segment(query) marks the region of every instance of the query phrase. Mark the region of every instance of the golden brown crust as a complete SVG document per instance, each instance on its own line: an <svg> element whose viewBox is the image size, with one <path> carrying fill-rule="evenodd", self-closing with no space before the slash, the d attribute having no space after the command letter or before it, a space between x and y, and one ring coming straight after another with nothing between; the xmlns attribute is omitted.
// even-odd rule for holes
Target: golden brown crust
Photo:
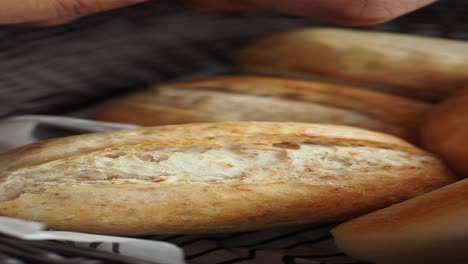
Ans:
<svg viewBox="0 0 468 264"><path fill-rule="evenodd" d="M377 263L466 263L468 256L465 251L461 250L467 243L466 235L468 231L466 224L466 218L468 214L468 180L463 180L426 194L375 212L344 223L332 230L338 246L347 253L357 258Z"/></svg>
<svg viewBox="0 0 468 264"><path fill-rule="evenodd" d="M152 92L140 93L138 97L131 97L116 101L98 110L95 116L95 119L103 121L135 124L142 126L173 125L179 124L200 123L214 121L211 115L204 113L187 110L178 109L178 108L159 105L148 102L143 102L138 99L143 97L147 100L156 95Z"/></svg>
<svg viewBox="0 0 468 264"><path fill-rule="evenodd" d="M309 223L319 223L345 220L427 192L453 182L454 178L441 162L419 149L395 137L355 128L293 123L251 123L222 123L169 126L84 135L54 140L25 147L0 156L3 185L23 174L27 176L26 188L18 197L0 202L0 215L16 217L47 222L50 228L101 233L127 235L165 233L194 233L253 230L273 227ZM245 149L258 142L258 148L266 143L278 148L298 149L294 142L304 142L313 146L324 146L332 150L344 146L356 148L356 153L350 155L363 155L359 160L365 160L366 156L359 153L361 148L386 158L384 154L396 150L402 153L392 154L405 157L404 164L382 166L373 163L346 173L347 166L335 166L334 156L329 156L330 164L326 177L315 177L312 170L297 170L298 165L288 165L289 171L298 171L299 177L285 176L280 180L271 180L275 171L267 168L258 175L255 169L245 175L249 179L230 178L213 182L169 181L127 180L111 177L104 179L67 183L66 179L60 178L42 183L38 180L49 176L36 173L28 175L24 173L40 166L51 171L58 164L63 164L69 178L73 172L80 177L82 167L97 166L97 157L107 153L111 155L131 150L130 155L146 149L155 150L165 147L204 146ZM77 164L81 167L75 171L69 167ZM133 172L138 175L140 168L132 168ZM306 160L322 157L304 156ZM338 160L347 157L337 155ZM32 188L39 184L44 184L39 188Z"/></svg>
<svg viewBox="0 0 468 264"><path fill-rule="evenodd" d="M446 179L425 180L422 173L408 174L397 182L390 177L380 177L374 174L362 175L348 179L345 185L341 183L317 185L309 185L299 181L293 181L264 184L222 184L185 183L167 184L151 183L147 184L129 183L102 184L95 186L59 186L49 187L46 191L36 194L24 194L18 199L0 203L0 211L2 215L46 222L53 229L68 230L123 235L133 235L163 233L190 233L235 232L309 223L330 223L352 218L415 196L448 183Z"/></svg>
<svg viewBox="0 0 468 264"><path fill-rule="evenodd" d="M194 89L206 87L223 90L251 94L284 98L300 101L315 102L326 105L333 106L353 111L364 113L377 118L381 118L386 117L387 122L415 128L419 126L418 120L422 117L424 112L428 111L432 105L421 101L361 89L354 87L287 78L251 76L222 76L179 83L171 85L163 85L158 87L165 89L174 89L175 87L194 88Z"/></svg>
<svg viewBox="0 0 468 264"><path fill-rule="evenodd" d="M446 215L459 210L468 210L468 180L462 180L429 193L404 202L361 217L350 221L336 228L334 233L342 235L354 233L386 233L399 232L404 229L407 230L415 228L419 225L424 225L424 221L430 223L431 219Z"/></svg>
<svg viewBox="0 0 468 264"><path fill-rule="evenodd" d="M457 89L468 85L467 58L460 54L468 54L468 45L460 41L433 38L390 33L332 29L305 29L275 35L258 40L239 51L236 60L240 67L268 70L278 73L285 72L308 73L379 84L383 85L387 88L394 87L395 92L418 97L440 99Z"/></svg>
<svg viewBox="0 0 468 264"><path fill-rule="evenodd" d="M450 166L464 177L468 177L468 150L467 146L468 140L468 89L464 89L456 93L448 98L443 102L432 110L422 131L422 142L424 146L442 157Z"/></svg>
<svg viewBox="0 0 468 264"><path fill-rule="evenodd" d="M254 122L233 122L231 123L206 123L179 125L172 125L157 127L151 127L111 132L88 134L50 140L25 146L0 155L0 167L4 173L21 167L32 166L62 158L89 153L97 150L128 145L134 145L154 142L163 145L187 145L197 141L208 142L216 138L231 137L238 137L243 138L247 136L268 139L278 137L294 139L301 138L313 141L340 144L351 144L384 147L412 152L419 152L412 145L398 138L388 135L356 128L339 126L292 123Z"/></svg>
<svg viewBox="0 0 468 264"><path fill-rule="evenodd" d="M118 100L100 109L96 115L96 119L117 122L133 123L146 126L200 122L211 122L234 121L232 115L226 115L224 110L218 108L211 111L200 110L195 106L182 106L170 102L170 98L166 98L163 102L157 98L165 91L182 90L187 92L200 90L239 94L281 99L293 102L307 102L321 107L308 109L308 115L294 116L284 113L276 113L269 117L270 120L256 120L254 115L247 117L248 121L290 121L313 122L355 126L396 135L406 139L415 140L426 112L430 109L430 105L419 101L347 86L282 78L271 78L251 76L225 76L172 84L155 86L152 90ZM276 109L258 107L257 111L271 112ZM338 113L330 114L338 108ZM244 101L248 104L256 102Z"/></svg>

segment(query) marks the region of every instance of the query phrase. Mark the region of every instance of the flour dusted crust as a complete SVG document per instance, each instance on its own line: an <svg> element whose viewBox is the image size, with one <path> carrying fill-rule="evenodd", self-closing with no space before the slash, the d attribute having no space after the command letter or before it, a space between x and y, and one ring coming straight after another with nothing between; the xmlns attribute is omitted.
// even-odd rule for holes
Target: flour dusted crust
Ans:
<svg viewBox="0 0 468 264"><path fill-rule="evenodd" d="M277 121L319 123L354 126L395 135L413 141L417 136L426 112L430 109L430 105L419 101L391 95L348 86L283 78L271 78L251 76L225 76L219 77L155 86L150 90L117 100L99 109L96 115L96 119L108 121L132 123L146 126L191 123L238 121Z"/></svg>
<svg viewBox="0 0 468 264"><path fill-rule="evenodd" d="M461 41L391 33L335 29L303 29L260 38L239 51L236 57L237 64L244 69L266 72L277 75L314 76L334 77L366 84L374 84L381 89L404 95L435 100L441 99L457 89L468 86L468 44Z"/></svg>
<svg viewBox="0 0 468 264"><path fill-rule="evenodd" d="M468 226L466 222L468 215L468 180L464 180L449 185L429 193L401 203L352 220L343 224L332 230L337 246L346 253L358 259L378 264L392 264L396 263L407 264L421 263L428 264L461 264L468 263L468 254L466 247L468 240Z"/></svg>
<svg viewBox="0 0 468 264"><path fill-rule="evenodd" d="M167 126L84 135L53 140L24 147L0 156L0 166L2 170L0 189L0 215L16 217L46 222L52 229L58 229L124 235L179 233L231 232L301 224L341 221L414 197L453 182L454 178L441 162L429 154L395 137L351 127L294 123L272 123L240 122Z"/></svg>

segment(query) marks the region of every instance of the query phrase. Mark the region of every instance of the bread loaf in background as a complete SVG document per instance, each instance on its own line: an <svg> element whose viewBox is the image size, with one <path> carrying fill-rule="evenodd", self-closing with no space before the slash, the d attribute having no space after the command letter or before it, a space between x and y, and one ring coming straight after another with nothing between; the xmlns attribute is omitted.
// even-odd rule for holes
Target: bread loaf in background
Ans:
<svg viewBox="0 0 468 264"><path fill-rule="evenodd" d="M349 255L357 259L377 264L468 264L468 252L466 248L468 241L468 180L465 179L456 183L390 207L350 221L343 224L332 230L337 246Z"/></svg>
<svg viewBox="0 0 468 264"><path fill-rule="evenodd" d="M248 121L276 121L322 123L353 126L392 134L412 141L418 137L421 123L431 106L423 102L396 96L340 85L283 78L273 78L246 76L226 76L164 85L157 85L150 90L117 100L99 109L96 115L97 119L106 121L132 123L146 126L203 122Z"/></svg>
<svg viewBox="0 0 468 264"><path fill-rule="evenodd" d="M455 178L437 158L395 137L356 128L295 123L221 123L168 126L83 135L53 140L31 145L0 155L1 180L0 187L0 215L45 222L53 229L124 235L179 233L233 232L312 223L326 223L349 219L425 193L453 182Z"/></svg>
<svg viewBox="0 0 468 264"><path fill-rule="evenodd" d="M463 89L449 97L439 105L433 109L430 113L422 131L422 144L428 149L439 155L457 172L464 177L468 177L468 89Z"/></svg>
<svg viewBox="0 0 468 264"><path fill-rule="evenodd" d="M374 32L343 29L318 29L304 29L268 36L252 42L236 54L236 62L241 68L256 73L260 72L275 75L290 75L307 78L338 78L341 82L346 81L361 85L368 88L377 89L408 96L432 100L440 100L457 89L468 86L468 43L460 41L394 33Z"/></svg>

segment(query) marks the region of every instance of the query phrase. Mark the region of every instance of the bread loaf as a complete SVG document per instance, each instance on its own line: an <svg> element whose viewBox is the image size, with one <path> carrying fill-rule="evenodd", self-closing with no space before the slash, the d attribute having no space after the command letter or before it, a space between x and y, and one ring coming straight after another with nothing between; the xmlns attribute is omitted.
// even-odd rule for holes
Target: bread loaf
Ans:
<svg viewBox="0 0 468 264"><path fill-rule="evenodd" d="M422 144L427 148L439 155L456 171L464 177L468 177L468 93L468 89L464 89L451 96L431 111L422 131Z"/></svg>
<svg viewBox="0 0 468 264"><path fill-rule="evenodd" d="M0 187L0 215L45 222L53 229L124 235L179 233L232 232L311 223L322 223L346 220L422 194L450 183L456 180L439 160L428 153L392 136L350 127L289 123L248 123L222 123L169 126L84 135L53 140L31 145L0 155L1 180Z"/></svg>
<svg viewBox="0 0 468 264"><path fill-rule="evenodd" d="M205 122L246 121L279 121L321 123L354 126L396 135L405 139L414 140L418 137L420 128L430 105L423 102L371 91L346 86L290 79L243 76L228 76L170 84L154 86L151 90L120 99L101 108L96 115L97 119L107 121L131 123L145 126Z"/></svg>
<svg viewBox="0 0 468 264"><path fill-rule="evenodd" d="M350 221L339 226L332 231L337 244L345 253L358 259L377 264L464 264L468 263L468 252L466 248L468 241L468 226L466 222L468 215L468 180L464 180L439 189L427 194Z"/></svg>
<svg viewBox="0 0 468 264"><path fill-rule="evenodd" d="M394 93L431 100L438 100L460 88L468 86L468 43L461 41L391 33L336 29L303 29L295 31L277 34L257 40L240 50L236 56L237 64L242 68L256 73L260 72L278 75L291 75L309 78L321 77L336 78L369 88L382 90Z"/></svg>

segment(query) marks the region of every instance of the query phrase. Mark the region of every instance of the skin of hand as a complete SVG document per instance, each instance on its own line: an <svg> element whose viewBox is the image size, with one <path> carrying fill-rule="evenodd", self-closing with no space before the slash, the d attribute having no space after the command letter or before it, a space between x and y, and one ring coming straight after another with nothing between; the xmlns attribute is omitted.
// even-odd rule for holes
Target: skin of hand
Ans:
<svg viewBox="0 0 468 264"><path fill-rule="evenodd" d="M73 20L83 16L113 9L146 2L150 0L0 0L0 25L15 25L19 24L34 25L51 25L62 24Z"/></svg>
<svg viewBox="0 0 468 264"><path fill-rule="evenodd" d="M435 2L435 0L185 0L190 5L204 9L223 10L253 10L253 9L274 11L289 14L302 16L326 22L337 24L353 26L359 26L377 24L385 22Z"/></svg>
<svg viewBox="0 0 468 264"><path fill-rule="evenodd" d="M185 0L190 5L203 9L226 10L269 10L289 14L297 15L328 22L347 25L366 25L375 24L387 21L431 3L436 0ZM0 0L0 25L18 24L35 25L52 25L65 23L86 15L121 7L146 2L153 0Z"/></svg>

